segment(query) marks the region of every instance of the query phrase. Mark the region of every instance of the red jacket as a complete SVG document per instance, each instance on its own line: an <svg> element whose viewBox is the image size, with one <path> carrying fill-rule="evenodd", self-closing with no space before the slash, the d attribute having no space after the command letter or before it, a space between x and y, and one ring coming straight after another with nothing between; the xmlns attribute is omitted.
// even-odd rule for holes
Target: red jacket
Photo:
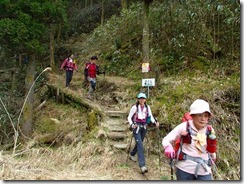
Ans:
<svg viewBox="0 0 244 184"><path fill-rule="evenodd" d="M96 78L96 74L98 69L98 65L97 65L94 63L88 63L86 67L88 70L88 76L91 78Z"/></svg>
<svg viewBox="0 0 244 184"><path fill-rule="evenodd" d="M77 70L77 66L73 61L71 58L66 58L62 64L60 69L64 69L63 68L66 70Z"/></svg>

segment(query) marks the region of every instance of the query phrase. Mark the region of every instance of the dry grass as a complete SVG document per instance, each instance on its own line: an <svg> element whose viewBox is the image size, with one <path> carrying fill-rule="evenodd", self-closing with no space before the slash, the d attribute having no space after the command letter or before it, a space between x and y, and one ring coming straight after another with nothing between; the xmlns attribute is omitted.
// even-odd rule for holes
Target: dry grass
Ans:
<svg viewBox="0 0 244 184"><path fill-rule="evenodd" d="M128 165L125 164L127 155L124 151L114 150L97 142L90 142L85 144L80 143L73 147L67 147L63 146L56 149L46 148L33 148L28 150L23 154L16 157L6 154L1 153L0 162L1 171L0 176L3 180L148 180L146 179L155 180L160 180L161 174L158 167L158 161L156 155L150 155L147 159L149 168L149 172L146 177L140 174L138 164L128 160ZM168 170L166 165L164 172Z"/></svg>
<svg viewBox="0 0 244 184"><path fill-rule="evenodd" d="M170 172L169 161L161 154L162 160L159 168L159 163L158 156L146 151L146 161L150 172L144 176L140 174L138 164L129 160L126 166L127 155L124 151L114 150L108 145L106 141L102 142L95 139L85 143L80 142L76 145L64 146L64 145L57 148L43 147L32 147L25 150L17 156L13 156L5 152L1 152L0 159L0 177L4 180L125 180L170 180ZM238 117L230 116L228 109L231 104L231 99L235 99L235 93L231 89L232 84L226 80L222 88L221 81L216 81L201 77L183 80L174 78L165 79L159 82L162 89L152 90L152 96L161 97L158 101L152 97L150 103L154 111L158 113L158 117L165 126L168 121L170 125L179 123L178 118L182 116L181 109L188 109L190 103L202 93L211 103L211 108L215 115L215 127L219 126L216 130L220 139L220 148L219 153L222 157L218 158L218 163L222 170L221 173L214 173L217 180L233 179L237 181L240 177L240 167L237 166L241 155L235 156L236 162L233 161L232 155L237 155L240 151L239 141L233 141L237 138L234 134L238 129L240 125ZM128 109L128 103L130 106L131 94L126 87L134 84L133 82L124 80L118 77L105 78L110 82L118 85L119 89L115 92L123 92L127 95L122 95L118 98L121 109L125 108ZM72 83L74 87L74 91L84 95L85 89L81 89L82 75L75 75ZM50 81L64 86L65 76L63 72L61 75L54 75L50 77ZM103 97L107 94L108 102L112 98L109 94L113 91L108 91ZM57 114L61 117L65 116L64 112L53 113L53 110L51 114ZM149 145L146 140L145 148L149 149ZM229 142L232 140L231 144L224 144ZM166 102L164 97L169 98ZM234 143L235 149L231 148ZM194 87L194 91L190 90ZM229 133L227 137L226 131ZM235 168L237 172L232 169ZM227 122L233 122L232 124Z"/></svg>

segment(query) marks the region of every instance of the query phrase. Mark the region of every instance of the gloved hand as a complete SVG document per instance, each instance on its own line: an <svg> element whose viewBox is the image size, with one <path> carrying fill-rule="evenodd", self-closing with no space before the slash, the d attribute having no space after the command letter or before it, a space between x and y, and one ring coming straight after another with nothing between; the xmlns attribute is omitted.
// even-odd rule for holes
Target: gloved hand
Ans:
<svg viewBox="0 0 244 184"><path fill-rule="evenodd" d="M173 145L166 145L168 146L164 147L165 151L164 150L164 155L168 158L174 158L175 156L175 152L172 146Z"/></svg>
<svg viewBox="0 0 244 184"><path fill-rule="evenodd" d="M132 131L136 128L137 128L137 124L133 123L131 124L129 129Z"/></svg>

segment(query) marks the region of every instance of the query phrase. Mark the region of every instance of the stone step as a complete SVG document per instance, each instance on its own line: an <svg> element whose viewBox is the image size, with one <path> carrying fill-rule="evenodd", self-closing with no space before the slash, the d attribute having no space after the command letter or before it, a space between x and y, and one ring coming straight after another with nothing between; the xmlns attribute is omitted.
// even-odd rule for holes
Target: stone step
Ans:
<svg viewBox="0 0 244 184"><path fill-rule="evenodd" d="M128 129L126 128L128 127L115 125L111 126L112 125L108 126L109 131L114 132L124 132Z"/></svg>
<svg viewBox="0 0 244 184"><path fill-rule="evenodd" d="M109 116L110 117L125 118L127 117L128 113L123 111L117 111L107 110L109 111L105 111L105 114Z"/></svg>
<svg viewBox="0 0 244 184"><path fill-rule="evenodd" d="M105 124L110 125L121 125L121 126L126 124L126 120L124 119L122 119L118 118L120 119L116 118L112 118L108 119L105 123Z"/></svg>
<svg viewBox="0 0 244 184"><path fill-rule="evenodd" d="M109 132L108 135L109 138L113 140L124 140L125 139L127 135L125 133L121 132Z"/></svg>
<svg viewBox="0 0 244 184"><path fill-rule="evenodd" d="M126 150L128 146L128 144L123 142L111 142L112 147L118 149L122 150Z"/></svg>

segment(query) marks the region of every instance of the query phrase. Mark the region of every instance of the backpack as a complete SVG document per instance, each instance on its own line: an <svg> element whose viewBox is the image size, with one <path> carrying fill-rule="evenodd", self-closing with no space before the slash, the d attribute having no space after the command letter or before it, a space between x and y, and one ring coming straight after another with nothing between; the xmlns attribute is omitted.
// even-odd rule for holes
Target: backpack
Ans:
<svg viewBox="0 0 244 184"><path fill-rule="evenodd" d="M150 124L151 122L151 118L152 117L148 116L148 108L147 104L145 104L147 116L146 119L146 124ZM133 116L132 119L133 123L134 121L135 114L139 112L138 107L139 104L136 104L136 108L137 108L136 112Z"/></svg>
<svg viewBox="0 0 244 184"><path fill-rule="evenodd" d="M151 124L151 118L152 117L148 116L148 108L147 104L145 104L147 115L146 120L146 124L150 126L151 126L152 122ZM138 105L139 105L137 102L136 106L137 110L136 111L132 117L132 121L134 122L135 114L138 113L139 109L138 111ZM131 126L129 129L132 131L132 130Z"/></svg>
<svg viewBox="0 0 244 184"><path fill-rule="evenodd" d="M88 62L85 64L84 73L86 79L88 76L88 67L87 66L91 63L89 62Z"/></svg>
<svg viewBox="0 0 244 184"><path fill-rule="evenodd" d="M182 145L186 143L187 144L191 144L191 127L189 121L190 120L192 120L191 115L190 117L188 112L183 116L182 120L186 120L186 128L187 134L188 135L183 136L183 135L175 141L174 148L176 154L175 155L175 159L180 160L184 160L184 153L182 151ZM206 133L207 139L207 148L208 150L209 139L209 135L210 135L212 131L212 127L211 125L207 125L207 129ZM216 145L210 145L213 146L215 147L214 153L216 150ZM185 121L183 121L181 122L185 122ZM183 118L185 117L186 119Z"/></svg>

